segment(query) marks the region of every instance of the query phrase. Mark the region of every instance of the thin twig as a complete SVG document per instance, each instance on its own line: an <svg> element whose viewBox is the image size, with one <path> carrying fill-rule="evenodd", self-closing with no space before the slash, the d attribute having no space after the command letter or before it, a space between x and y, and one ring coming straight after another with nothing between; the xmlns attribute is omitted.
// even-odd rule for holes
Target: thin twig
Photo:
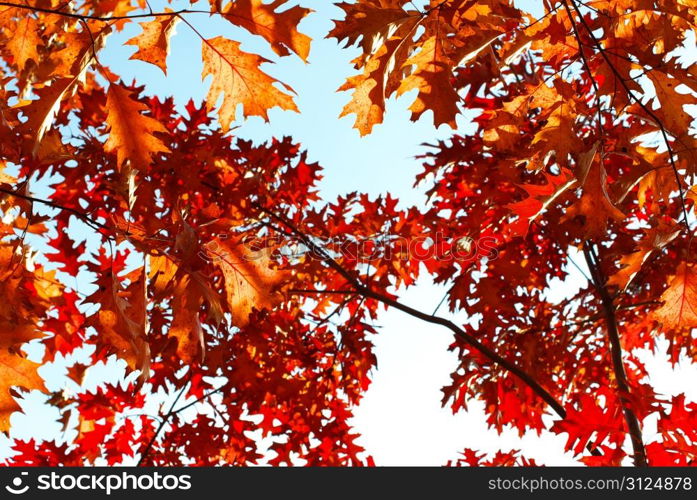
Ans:
<svg viewBox="0 0 697 500"><path fill-rule="evenodd" d="M11 196L35 203L39 203L55 209L68 212L76 216L92 228L99 231L101 229L111 231L115 229L103 223L97 221L91 218L84 213L76 209L59 204L52 201L34 197L1 187L0 188L0 192Z"/></svg>
<svg viewBox="0 0 697 500"><path fill-rule="evenodd" d="M169 422L170 418L178 412L174 412L174 407L182 396L187 388L191 378L191 371L187 380L184 384L174 400L167 413L163 417L158 427L146 446L146 447L141 455L137 465L141 466L148 456L154 444L165 425Z"/></svg>

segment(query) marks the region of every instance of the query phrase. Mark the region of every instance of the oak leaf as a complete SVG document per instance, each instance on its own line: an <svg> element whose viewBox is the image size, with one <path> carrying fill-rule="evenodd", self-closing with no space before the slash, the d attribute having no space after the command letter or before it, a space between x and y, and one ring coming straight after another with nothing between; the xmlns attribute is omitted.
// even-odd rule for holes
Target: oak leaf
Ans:
<svg viewBox="0 0 697 500"><path fill-rule="evenodd" d="M126 88L118 84L112 84L109 88L107 96L107 116L106 121L109 128L109 136L103 148L108 152L116 153L118 166L121 167L128 161L132 167L138 170L144 170L152 163L153 155L169 152L169 148L154 134L158 132L167 132L162 124L153 118L141 114L147 107L133 98Z"/></svg>
<svg viewBox="0 0 697 500"><path fill-rule="evenodd" d="M577 173L582 192L580 199L567 210L562 220L567 220L580 215L584 218L583 222L585 234L592 237L602 237L605 233L609 220L621 221L625 217L624 213L617 208L609 198L607 183L607 175L602 161L596 158L597 143L580 161L586 165Z"/></svg>
<svg viewBox="0 0 697 500"><path fill-rule="evenodd" d="M259 116L268 122L268 110L277 106L285 110L298 111L291 94L293 89L285 85L281 84L284 90L280 90L273 85L281 83L261 71L260 65L269 61L263 57L240 50L240 43L221 37L204 40L202 46L203 68L202 79L212 74L212 82L205 101L210 109L214 109L222 92L223 98L219 111L220 127L227 132L236 117L236 107L242 103L244 116Z"/></svg>
<svg viewBox="0 0 697 500"><path fill-rule="evenodd" d="M675 274L668 287L661 296L663 304L660 308L654 311L654 317L659 321L667 328L690 328L697 327L697 275L693 265L682 262L678 267Z"/></svg>
<svg viewBox="0 0 697 500"><path fill-rule="evenodd" d="M177 283L173 294L172 308L173 320L168 335L177 339L177 356L187 363L203 358L205 351L205 341L199 313L202 302L202 297L198 287L192 285L189 275L184 275Z"/></svg>
<svg viewBox="0 0 697 500"><path fill-rule="evenodd" d="M0 350L0 377L2 381L0 385L0 432L8 432L10 429L10 416L15 412L22 409L15 400L10 387L18 386L28 390L38 389L45 390L44 382L37 370L41 365L16 354L9 352L5 347Z"/></svg>
<svg viewBox="0 0 697 500"><path fill-rule="evenodd" d="M41 60L37 49L44 44L39 34L40 24L32 17L27 15L18 21L12 33L6 46L13 56L15 64L22 70L27 66L29 60L33 60L36 64Z"/></svg>
<svg viewBox="0 0 697 500"><path fill-rule="evenodd" d="M44 136L50 128L63 100L77 80L76 78L60 78L53 81L51 85L43 88L35 89L38 99L32 100L21 108L28 119L21 127L27 132L30 137L32 145L31 151L33 156L36 156L42 140Z"/></svg>
<svg viewBox="0 0 697 500"><path fill-rule="evenodd" d="M270 3L265 3L261 0L237 0L231 3L223 12L223 16L235 25L242 27L251 33L262 37L268 42L275 53L281 56L289 55L290 51L296 53L303 61L307 61L309 55L311 39L310 37L298 31L297 27L301 20L309 14L310 10L296 5L281 12L276 11L285 4L288 0L275 0Z"/></svg>
<svg viewBox="0 0 697 500"><path fill-rule="evenodd" d="M167 75L167 68L166 61L169 50L170 38L173 34L179 19L177 15L169 15L157 16L154 20L146 22L140 23L143 31L138 35L125 42L126 45L133 45L139 48L129 59L138 59L152 64L158 67ZM171 13L171 9L165 9L164 12Z"/></svg>
<svg viewBox="0 0 697 500"><path fill-rule="evenodd" d="M653 227L646 232L637 245L637 250L632 253L624 255L620 260L620 270L611 276L608 281L608 285L613 285L623 289L628 285L640 270L643 264L653 253L662 249L679 235L681 229L674 223L667 223L661 222L655 227Z"/></svg>
<svg viewBox="0 0 697 500"><path fill-rule="evenodd" d="M222 272L225 280L225 293L228 307L232 315L233 324L239 327L243 327L247 325L253 309L259 309L270 308L279 303L282 298L279 289L288 276L288 273L274 268L267 249L259 251L255 251L247 247L245 243L238 239L229 241L219 240L213 250L209 249L209 255Z"/></svg>
<svg viewBox="0 0 697 500"><path fill-rule="evenodd" d="M404 64L415 67L414 71L402 81L397 93L400 95L418 88L418 93L414 102L409 108L412 112L412 120L416 121L424 113L429 110L433 111L435 125L447 124L455 129L455 118L459 112L458 103L461 99L451 83L452 73L450 62L443 40L438 36L434 35L425 41L418 52L409 58Z"/></svg>
<svg viewBox="0 0 697 500"><path fill-rule="evenodd" d="M110 351L126 361L131 370L140 370L140 381L146 380L149 376L150 364L150 347L147 341L147 334L149 329L148 318L146 313L147 301L147 282L141 269L137 269L122 278L131 282L125 288L117 276L105 279L98 292L91 296L89 300L100 305L100 309L96 315L89 318L88 325L96 328L99 333L99 343Z"/></svg>

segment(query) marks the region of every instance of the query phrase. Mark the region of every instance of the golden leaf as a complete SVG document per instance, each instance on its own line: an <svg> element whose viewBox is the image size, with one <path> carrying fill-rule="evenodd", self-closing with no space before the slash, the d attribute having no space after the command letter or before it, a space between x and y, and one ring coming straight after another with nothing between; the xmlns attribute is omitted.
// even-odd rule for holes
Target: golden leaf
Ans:
<svg viewBox="0 0 697 500"><path fill-rule="evenodd" d="M654 312L654 317L663 324L664 327L671 328L681 328L685 327L690 328L697 327L697 275L694 270L694 266L689 265L683 262L678 267L675 275L661 297L664 304Z"/></svg>

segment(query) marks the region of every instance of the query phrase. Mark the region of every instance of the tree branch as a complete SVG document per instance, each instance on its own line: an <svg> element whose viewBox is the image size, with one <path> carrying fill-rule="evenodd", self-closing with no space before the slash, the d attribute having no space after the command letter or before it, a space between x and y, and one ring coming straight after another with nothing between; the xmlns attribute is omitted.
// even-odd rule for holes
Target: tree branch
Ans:
<svg viewBox="0 0 697 500"><path fill-rule="evenodd" d="M175 412L174 407L183 395L190 382L192 372L190 372L189 376L174 400L167 413L163 417L160 423L152 437L147 444L146 447L140 457L137 465L141 466L147 458L157 438L164 427L169 421L172 416L181 411L181 409Z"/></svg>
<svg viewBox="0 0 697 500"><path fill-rule="evenodd" d="M0 187L0 193L2 193L34 203L39 203L61 211L66 211L74 215L79 218L89 226L98 231L101 229L110 231L114 231L114 228L93 219L81 211L74 208L69 207L47 200L26 195L6 188Z"/></svg>
<svg viewBox="0 0 697 500"><path fill-rule="evenodd" d="M287 219L257 204L257 208L285 226L294 234L329 266L345 279L354 288L355 292L367 298L371 298L405 313L411 316L432 324L440 325L452 331L458 339L475 349L495 364L516 376L527 385L562 418L566 417L566 412L562 404L557 401L551 394L526 372L491 349L467 333L450 320L423 312L401 303L366 286L335 260L322 248L315 244L310 238Z"/></svg>
<svg viewBox="0 0 697 500"><path fill-rule="evenodd" d="M18 4L10 2L0 1L0 6L15 8L34 12L38 12L57 15L79 20L94 20L108 22L108 21L136 19L151 17L177 16L183 14L216 14L216 12L202 10L186 9L168 12L151 12L127 15L111 16L101 16L68 12L55 9L45 8L23 4Z"/></svg>
<svg viewBox="0 0 697 500"><path fill-rule="evenodd" d="M637 466L647 466L647 461L640 422L631 407L630 394L630 387L627 379L622 356L622 350L614 303L612 298L607 289L598 258L589 243L585 241L583 249L584 256L593 278L592 282L596 291L599 295L607 326L607 333L610 347L613 370L617 384L617 388L622 407L624 417L632 443L634 463Z"/></svg>

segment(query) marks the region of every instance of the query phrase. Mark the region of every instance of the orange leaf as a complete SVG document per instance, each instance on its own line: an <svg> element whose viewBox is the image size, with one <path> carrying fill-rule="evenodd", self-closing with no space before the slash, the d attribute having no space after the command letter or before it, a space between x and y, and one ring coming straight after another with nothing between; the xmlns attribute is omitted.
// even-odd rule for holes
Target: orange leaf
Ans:
<svg viewBox="0 0 697 500"><path fill-rule="evenodd" d="M637 251L626 255L622 256L620 260L621 268L618 272L612 275L608 281L608 285L617 286L623 290L640 270L643 264L654 251L661 249L677 237L680 232L680 228L674 223L668 224L661 221L658 226L647 230L644 237L639 241Z"/></svg>
<svg viewBox="0 0 697 500"><path fill-rule="evenodd" d="M405 11L400 4L404 3L397 0L390 0L379 4L372 3L341 3L336 6L346 11L345 19L341 21L335 21L335 26L328 36L341 41L345 40L347 45L354 45L361 39L360 44L364 53L370 53L373 49L373 44L376 39L385 38L393 25L412 17L415 23L419 18L418 13Z"/></svg>
<svg viewBox="0 0 697 500"><path fill-rule="evenodd" d="M452 127L456 126L455 119L459 112L458 103L460 99L451 82L452 72L443 42L438 36L432 36L423 43L419 51L405 62L405 66L415 66L414 72L403 80L398 90L398 96L418 88L418 94L414 102L409 108L412 112L412 121L418 120L428 109L433 111L435 125L447 124Z"/></svg>
<svg viewBox="0 0 697 500"><path fill-rule="evenodd" d="M50 128L55 117L60 107L61 102L72 86L77 80L77 78L58 78L49 86L34 90L38 97L38 99L30 101L25 107L21 108L29 120L22 125L32 137L32 154L36 156L43 137Z"/></svg>
<svg viewBox="0 0 697 500"><path fill-rule="evenodd" d="M10 417L12 413L21 409L15 400L13 387L20 387L27 390L45 390L44 383L37 371L40 365L25 358L21 350L22 344L43 336L36 326L39 317L45 314L46 308L61 291L59 286L46 285L44 280L52 280L51 274L37 270L33 272L25 269L23 262L17 262L14 247L4 243L0 248L0 294L3 298L0 305L0 431L7 432L10 427ZM27 295L26 290L32 288L36 294Z"/></svg>
<svg viewBox="0 0 697 500"><path fill-rule="evenodd" d="M697 276L694 271L694 267L683 262L678 267L675 275L661 297L664 304L654 312L654 317L659 321L667 328L690 328L697 327Z"/></svg>
<svg viewBox="0 0 697 500"><path fill-rule="evenodd" d="M229 309L233 317L233 323L240 328L247 325L253 309L273 308L281 299L278 289L287 276L286 272L271 268L272 261L265 251L255 252L248 248L240 241L228 242L217 240L215 245L216 253L209 256L218 266L224 275L226 296Z"/></svg>
<svg viewBox="0 0 697 500"><path fill-rule="evenodd" d="M139 170L145 169L150 165L155 154L169 151L162 141L153 134L166 131L162 124L156 120L140 113L148 107L133 99L127 89L117 84L112 84L109 88L107 96L107 116L106 121L110 129L109 137L104 146L106 152L116 152L118 166L122 167L125 162L129 161L132 167Z"/></svg>
<svg viewBox="0 0 697 500"><path fill-rule="evenodd" d="M168 16L158 16L152 21L140 23L143 31L138 35L125 42L126 45L133 45L139 48L129 59L138 59L152 64L160 68L165 74L167 73L166 60L168 54L170 37L174 34L174 29L179 19L175 14ZM171 9L165 9L165 12L172 12Z"/></svg>
<svg viewBox="0 0 697 500"><path fill-rule="evenodd" d="M284 85L285 91L280 90L274 86L277 81L259 69L260 65L269 61L260 56L240 51L240 43L219 37L203 41L202 54L204 64L202 77L205 79L209 74L213 76L212 82L206 101L209 108L214 108L222 92L223 100L219 111L220 123L223 130L227 132L235 119L237 104L243 104L243 116L259 116L268 122L268 110L276 106L286 110L298 111L291 95L292 89Z"/></svg>
<svg viewBox="0 0 697 500"><path fill-rule="evenodd" d="M374 125L382 123L387 98L398 88L401 78L396 78L395 75L402 75L400 71L391 72L392 66L401 66L406 60L410 45L403 42L402 36L407 36L414 26L418 18L414 18L409 22L404 22L397 30L392 38L379 47L363 65L363 73L348 78L345 84L340 87L339 91L354 90L351 99L342 110L341 117L351 114L357 115L354 126L364 136L370 133ZM362 57L353 62L359 64Z"/></svg>
<svg viewBox="0 0 697 500"><path fill-rule="evenodd" d="M12 394L11 387L18 386L28 390L38 389L39 390L45 390L43 380L39 375L37 371L40 364L31 361L11 352L8 349L4 348L0 350L0 382L0 431L5 432L9 431L10 427L10 418L11 414L21 409Z"/></svg>
<svg viewBox="0 0 697 500"><path fill-rule="evenodd" d="M579 160L580 165L577 172L577 176L582 187L582 194L580 199L568 209L562 220L567 220L579 215L584 217L585 235L595 237L601 237L605 234L609 218L620 222L625 216L610 200L607 187L607 174L601 160L596 159L597 143L587 152L583 154Z"/></svg>
<svg viewBox="0 0 697 500"><path fill-rule="evenodd" d="M172 308L173 320L168 335L177 339L177 354L184 362L189 363L204 355L205 351L205 342L199 314L202 302L202 297L198 287L193 286L188 275L184 275L177 284L172 301Z"/></svg>
<svg viewBox="0 0 697 500"><path fill-rule="evenodd" d="M99 333L99 343L126 361L131 369L137 369L141 371L140 379L145 380L149 377L150 357L150 349L147 340L147 333L149 326L146 311L146 281L142 269L137 269L125 277L131 282L128 286L123 288L116 277L111 277L111 286L103 284L98 292L90 297L90 301L100 304L99 313L88 320L88 326L94 327Z"/></svg>
<svg viewBox="0 0 697 500"><path fill-rule="evenodd" d="M39 30L39 24L33 17L27 16L17 22L14 31L9 37L9 41L6 46L12 55L15 63L21 71L25 68L29 60L39 63L40 59L37 48L43 45L42 40L38 34Z"/></svg>
<svg viewBox="0 0 697 500"><path fill-rule="evenodd" d="M261 0L237 0L229 5L223 14L224 17L234 24L244 28L251 33L262 37L269 42L275 53L281 56L289 55L291 51L297 54L303 61L307 61L310 49L311 38L297 30L297 26L302 19L309 14L312 10L296 6L278 13L275 11L287 1L285 0L275 0L267 5Z"/></svg>

